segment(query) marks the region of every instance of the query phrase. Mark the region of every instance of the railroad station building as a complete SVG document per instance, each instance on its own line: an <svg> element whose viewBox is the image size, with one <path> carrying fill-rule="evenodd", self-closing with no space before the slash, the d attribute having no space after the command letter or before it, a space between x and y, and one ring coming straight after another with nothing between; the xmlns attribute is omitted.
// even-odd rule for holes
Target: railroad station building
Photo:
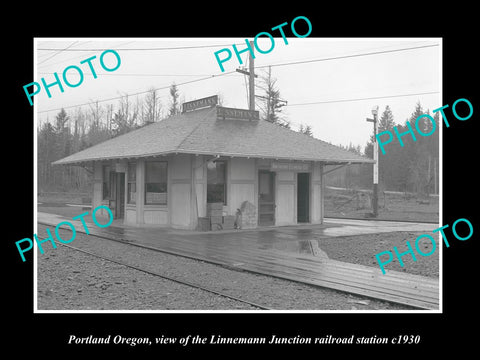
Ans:
<svg viewBox="0 0 480 360"><path fill-rule="evenodd" d="M293 131L260 119L258 111L228 108L217 105L217 95L184 103L181 113L106 141L54 162L59 165L69 165L94 166L92 208L107 204L116 219L123 219L124 225L141 226L162 226L183 229L215 230L221 228L254 228L258 226L272 226L293 225L301 223L322 224L324 215L324 178L327 166L360 163L372 163L373 161L304 134Z"/></svg>

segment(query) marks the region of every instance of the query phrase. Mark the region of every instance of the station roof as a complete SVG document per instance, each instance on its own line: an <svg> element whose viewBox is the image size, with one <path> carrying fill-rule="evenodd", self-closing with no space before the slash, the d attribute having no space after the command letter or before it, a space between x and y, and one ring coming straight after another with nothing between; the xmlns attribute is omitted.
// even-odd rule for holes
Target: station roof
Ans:
<svg viewBox="0 0 480 360"><path fill-rule="evenodd" d="M360 163L372 163L374 161L326 142L263 120L227 119L218 118L217 113L218 105L176 115L108 140L54 162L53 164L75 164L101 160L142 158L154 156L180 153L187 154L202 154L235 157L268 158L282 160L320 161L329 164Z"/></svg>

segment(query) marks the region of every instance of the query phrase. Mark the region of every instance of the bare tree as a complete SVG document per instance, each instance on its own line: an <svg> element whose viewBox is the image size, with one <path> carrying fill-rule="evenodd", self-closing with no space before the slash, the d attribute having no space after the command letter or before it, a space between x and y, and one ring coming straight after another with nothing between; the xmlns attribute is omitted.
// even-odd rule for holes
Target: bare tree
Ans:
<svg viewBox="0 0 480 360"><path fill-rule="evenodd" d="M90 108L89 117L90 115L91 120L96 127L100 127L100 122L105 112L102 106L99 106L98 100L93 103L94 104L89 104Z"/></svg>
<svg viewBox="0 0 480 360"><path fill-rule="evenodd" d="M113 116L111 120L113 136L116 136L127 133L137 127L137 120L139 113L140 108L140 104L138 98L135 104L132 104L129 99L128 94L120 98L119 102L119 106L117 112Z"/></svg>
<svg viewBox="0 0 480 360"><path fill-rule="evenodd" d="M110 138L110 133L108 128L111 115L107 115L105 123L103 123L102 119L105 115L105 111L102 106L98 104L98 100L90 105L90 109L87 113L87 117L89 120L89 124L88 133L86 137L86 146L88 147L96 144L106 140Z"/></svg>
<svg viewBox="0 0 480 360"><path fill-rule="evenodd" d="M161 117L162 106L156 89L151 88L145 96L144 101L142 109L141 107L143 125L150 123L159 121Z"/></svg>

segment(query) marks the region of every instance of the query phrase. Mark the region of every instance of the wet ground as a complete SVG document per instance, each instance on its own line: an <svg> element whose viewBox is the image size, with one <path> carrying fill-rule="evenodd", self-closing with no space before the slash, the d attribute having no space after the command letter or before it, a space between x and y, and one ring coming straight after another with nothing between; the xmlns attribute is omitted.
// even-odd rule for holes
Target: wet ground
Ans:
<svg viewBox="0 0 480 360"><path fill-rule="evenodd" d="M370 234L376 234L396 232L412 232L429 233L440 225L427 223L400 222L367 220L339 219L326 218L323 225L311 225L307 224L294 226L267 227L250 230L237 230L201 232L166 228L139 227L125 226L122 220L115 220L107 231L117 238L130 239L139 239L143 236L149 238L153 237L161 241L178 236L185 237L201 237L203 243L206 247L227 245L235 247L254 247L262 250L273 249L287 252L312 255L322 257L329 257L322 247L325 240L334 237L346 237ZM84 207L77 205L64 206L66 204L40 204L38 208L40 222L43 217L48 223L57 224L67 218L71 218L87 211L91 212L89 207ZM82 228L80 222L78 228Z"/></svg>
<svg viewBox="0 0 480 360"><path fill-rule="evenodd" d="M396 264L394 260L386 268L386 274L382 273L374 257L377 253L392 249L396 245L401 252L406 240L413 240L421 234L430 232L439 226L435 224L379 221L326 219L323 225L307 225L276 227L267 227L251 230L240 230L200 232L153 227L138 227L124 226L120 221L116 221L107 228L100 228L91 222L90 216L85 216L86 224L91 234L107 237L134 244L216 264L300 282L396 302L421 308L437 309L439 298L438 288L439 260L438 252L433 256L426 257L427 261L407 261L409 257L403 258L405 265ZM38 221L48 224L53 228L62 221L71 221L78 230L85 228L81 222L68 217L44 212L38 212ZM71 231L60 228L60 238L71 239ZM419 244L428 252L429 243ZM99 223L107 223L108 219L97 218ZM77 209L75 216L85 212L84 209ZM421 271L417 273L418 267L419 263Z"/></svg>

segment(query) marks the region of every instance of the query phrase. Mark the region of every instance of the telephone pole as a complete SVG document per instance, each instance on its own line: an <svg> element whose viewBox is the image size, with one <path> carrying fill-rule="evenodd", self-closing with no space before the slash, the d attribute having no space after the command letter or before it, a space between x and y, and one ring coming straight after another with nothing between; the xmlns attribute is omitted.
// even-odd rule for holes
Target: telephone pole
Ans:
<svg viewBox="0 0 480 360"><path fill-rule="evenodd" d="M250 52L249 65L249 110L255 110L255 83L254 64L254 58ZM250 45L253 50L254 43L253 45L253 41L250 41Z"/></svg>
<svg viewBox="0 0 480 360"><path fill-rule="evenodd" d="M245 75L249 75L249 110L255 110L255 81L254 79L258 76L254 74L254 57L252 56L253 48L254 50L254 45L253 41L250 41L250 46L252 50L252 52L250 52L249 59L249 71L247 71L243 69L238 68L236 71Z"/></svg>

